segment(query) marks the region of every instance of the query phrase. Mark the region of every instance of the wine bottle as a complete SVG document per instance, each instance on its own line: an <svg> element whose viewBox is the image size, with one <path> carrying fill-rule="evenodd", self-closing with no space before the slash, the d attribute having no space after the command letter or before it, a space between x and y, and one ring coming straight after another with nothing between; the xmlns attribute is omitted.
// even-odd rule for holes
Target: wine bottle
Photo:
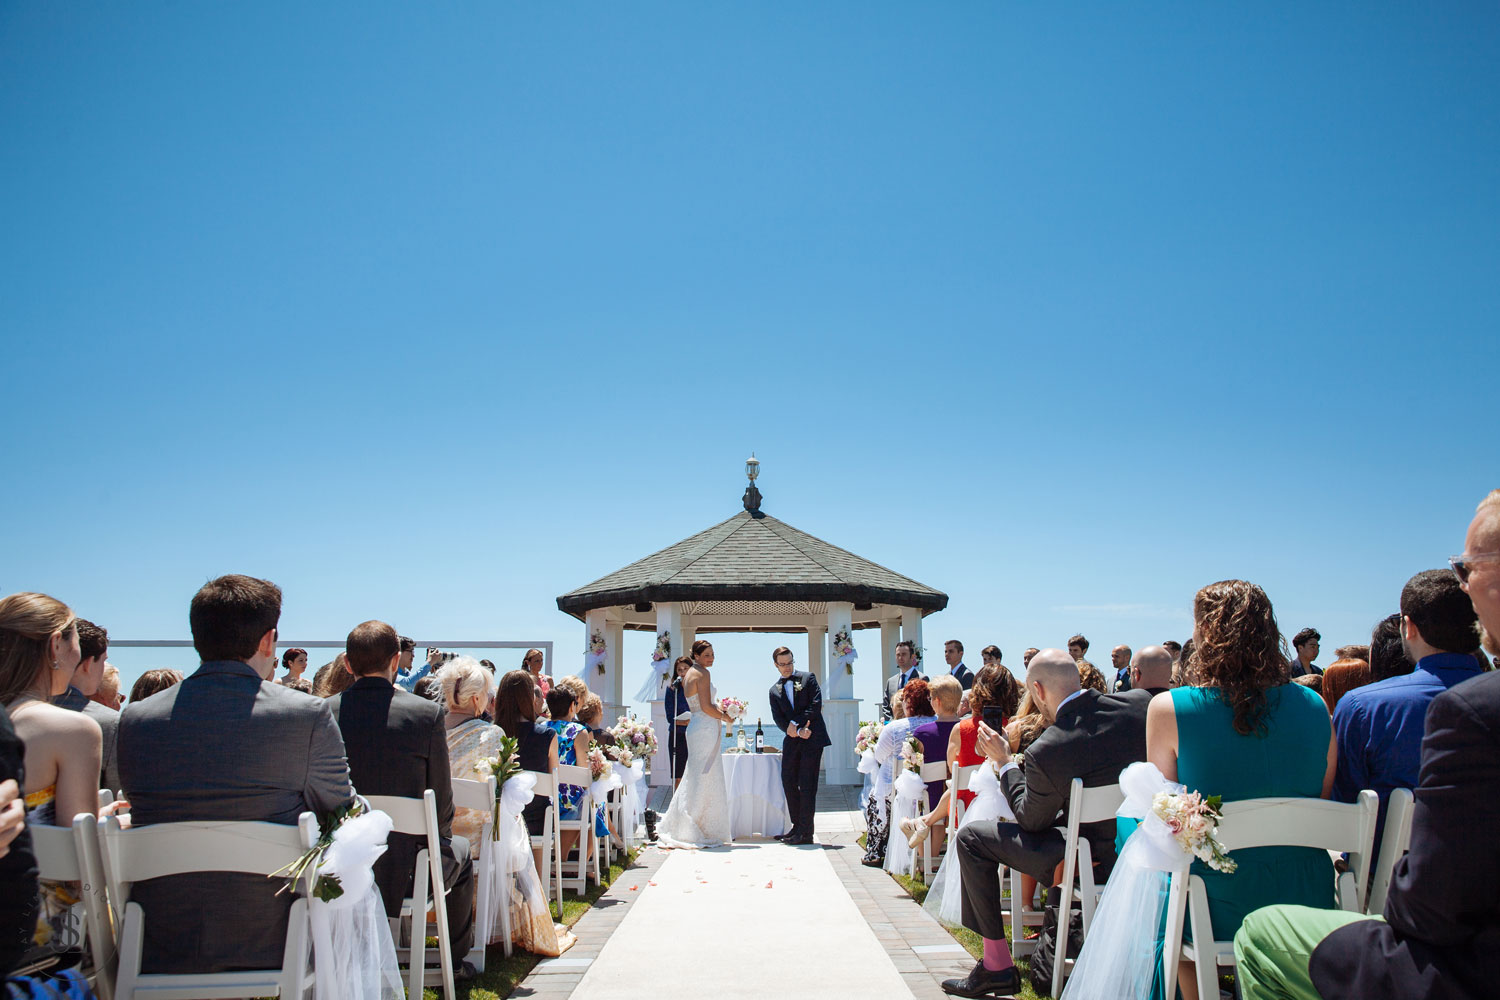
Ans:
<svg viewBox="0 0 1500 1000"><path fill-rule="evenodd" d="M738 726L737 739L737 748L739 752L748 752L746 732L742 724Z"/></svg>
<svg viewBox="0 0 1500 1000"><path fill-rule="evenodd" d="M765 740L764 733L760 719L758 717L757 724L757 728L755 732L755 752L759 754L764 752Z"/></svg>

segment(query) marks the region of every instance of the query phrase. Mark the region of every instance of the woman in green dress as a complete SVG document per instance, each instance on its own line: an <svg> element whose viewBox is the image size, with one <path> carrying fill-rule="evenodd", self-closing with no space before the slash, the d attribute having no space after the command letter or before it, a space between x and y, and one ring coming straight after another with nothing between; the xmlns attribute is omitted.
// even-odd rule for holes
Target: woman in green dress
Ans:
<svg viewBox="0 0 1500 1000"><path fill-rule="evenodd" d="M1186 685L1155 696L1149 707L1147 721L1147 757L1165 776L1207 796L1221 795L1225 802L1262 797L1329 797L1336 767L1336 744L1326 706L1317 693L1289 681L1287 649L1275 621L1272 605L1262 589L1243 580L1228 580L1206 586L1194 598L1194 655ZM1247 914L1267 904L1290 903L1323 908L1334 907L1334 874L1328 852L1316 848L1270 847L1233 851L1238 870L1226 875L1195 860L1191 872L1204 880L1215 939L1230 940ZM1184 1000L1197 1000L1192 964L1184 961L1178 980Z"/></svg>

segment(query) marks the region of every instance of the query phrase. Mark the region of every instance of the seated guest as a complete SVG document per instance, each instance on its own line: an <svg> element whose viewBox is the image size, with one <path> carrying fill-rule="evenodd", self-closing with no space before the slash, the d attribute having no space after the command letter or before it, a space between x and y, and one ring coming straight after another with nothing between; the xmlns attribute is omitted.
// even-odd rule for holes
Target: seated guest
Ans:
<svg viewBox="0 0 1500 1000"><path fill-rule="evenodd" d="M115 790L120 788L116 757L117 729L119 712L94 699L108 670L114 669L107 661L108 637L106 630L80 617L77 621L80 646L80 661L74 672L68 690L53 700L56 705L85 714L99 724L102 736L102 761L99 788ZM118 684L118 675L116 671L116 689Z"/></svg>
<svg viewBox="0 0 1500 1000"><path fill-rule="evenodd" d="M576 720L577 700L573 692L565 685L569 678L562 678L551 690L546 697L550 715L548 726L557 736L558 760L560 764L589 767L588 755L591 744L591 736L589 728ZM561 821L579 820L582 801L587 788L561 783L558 796ZM578 830L563 830L560 837L560 853L563 858L567 858L580 837ZM598 837L608 837L611 833L595 814L595 832ZM592 857L595 842L591 840L588 857Z"/></svg>
<svg viewBox="0 0 1500 1000"><path fill-rule="evenodd" d="M901 767L900 754L907 738L918 726L935 720L928 680L917 678L908 682L894 694L900 705L893 704L893 718L883 728L873 750L875 760L880 766L870 798L866 805L867 846L861 864L869 867L883 867L889 839L890 803L897 770Z"/></svg>
<svg viewBox="0 0 1500 1000"><path fill-rule="evenodd" d="M0 705L0 889L0 975L0 983L16 968L31 945L35 931L38 905L37 867L24 817L25 803L20 789L24 782L23 747L4 708ZM0 659L7 657L8 649L0 646Z"/></svg>
<svg viewBox="0 0 1500 1000"><path fill-rule="evenodd" d="M1364 660L1368 664L1370 653L1370 646L1366 644L1350 644L1336 648L1335 659L1355 659Z"/></svg>
<svg viewBox="0 0 1500 1000"><path fill-rule="evenodd" d="M1129 688L1116 694L1121 697L1127 697L1147 702L1156 695L1171 689L1171 674L1174 666L1170 652L1164 646L1154 645L1143 648L1135 654L1129 667Z"/></svg>
<svg viewBox="0 0 1500 1000"><path fill-rule="evenodd" d="M528 670L515 670L504 675L499 682L495 699L495 721L502 731L518 739L520 766L526 770L555 775L558 767L557 736L544 722L538 720L539 685ZM521 812L530 836L536 837L542 834L551 797L536 796ZM544 882L548 880L550 872L542 871L541 849L537 847L534 851L535 865Z"/></svg>
<svg viewBox="0 0 1500 1000"><path fill-rule="evenodd" d="M400 651L396 630L382 621L366 621L348 633L344 658L353 683L327 702L342 735L352 783L360 794L421 798L427 788L435 791L450 943L455 960L470 951L474 930L474 874L468 843L452 831L454 812L444 713L439 706L393 686ZM389 916L399 915L402 899L411 893L419 838L415 835L391 834L386 853L375 862L374 874ZM459 975L467 980L478 973L466 960Z"/></svg>
<svg viewBox="0 0 1500 1000"><path fill-rule="evenodd" d="M1028 690L1023 696L1016 711L1003 730L1011 754L1024 754L1030 746L1045 730L1050 723Z"/></svg>
<svg viewBox="0 0 1500 1000"><path fill-rule="evenodd" d="M1500 674L1484 673L1436 695L1428 710L1414 807L1410 853L1397 862L1382 920L1353 913L1277 905L1249 915L1235 939L1236 977L1245 999L1322 996L1326 1000L1361 1000L1374 997L1491 997L1500 978L1500 851L1495 847L1500 830L1500 800L1492 793L1500 777ZM1499 489L1482 502L1465 538L1465 554L1454 559L1455 570L1473 604L1489 651L1500 652L1500 506Z"/></svg>
<svg viewBox="0 0 1500 1000"><path fill-rule="evenodd" d="M67 606L44 594L18 593L0 600L0 702L8 711L16 733L25 746L26 784L23 788L29 823L69 826L78 813L97 814L102 741L99 724L87 715L52 705L53 699L65 693L82 656L76 618Z"/></svg>
<svg viewBox="0 0 1500 1000"><path fill-rule="evenodd" d="M1331 715L1335 712L1338 704L1344 695L1356 688L1365 686L1371 682L1369 662L1361 658L1342 658L1333 662L1325 671L1321 693Z"/></svg>
<svg viewBox="0 0 1500 1000"><path fill-rule="evenodd" d="M961 869L962 923L983 938L983 957L967 978L943 981L942 988L948 994L971 997L1020 992L1020 978L1005 940L1000 865L1008 866L1051 884L1053 873L1065 854L1065 840L1056 827L1064 822L1071 780L1077 776L1087 787L1116 784L1123 767L1146 756L1146 706L1141 700L1107 696L1080 686L1080 672L1073 658L1063 650L1047 649L1032 657L1025 684L1042 714L1052 722L1028 749L1024 773L1011 759L1004 736L981 720L975 741L978 751L1000 766L1000 785L1017 822L978 821L957 832L955 844ZM1084 825L1079 832L1089 841L1101 880L1106 877L1115 857L1114 822Z"/></svg>
<svg viewBox="0 0 1500 1000"><path fill-rule="evenodd" d="M958 708L965 692L956 675L937 676L929 683L929 692L936 714L935 720L918 725L912 733L922 744L924 762L947 760L950 749L958 744L955 734L960 720ZM945 780L927 782L928 813L918 817L903 817L897 826L912 848L919 847L931 828L944 822L948 800ZM939 830L933 846L934 853L941 853L944 839L943 831ZM977 675L970 673L970 688L974 688ZM950 776L952 772L952 762L948 760Z"/></svg>
<svg viewBox="0 0 1500 1000"><path fill-rule="evenodd" d="M319 670L313 681L313 693L316 697L329 698L341 693L353 684L356 677L347 667L347 657L345 652L339 652L335 658Z"/></svg>
<svg viewBox="0 0 1500 1000"><path fill-rule="evenodd" d="M445 722L452 777L473 780L485 777L474 769L482 759L499 756L499 740L506 735L500 727L484 720L482 716L490 704L492 675L469 657L458 657L446 666L441 677L448 709ZM513 872L508 889L512 943L530 953L555 957L573 943L572 936L552 923L547 898L533 863ZM490 835L489 814L466 808L455 808L452 829L469 843L471 858L478 859L482 839ZM493 927L477 929L488 945L503 940L498 912ZM497 850L509 843L504 829Z"/></svg>
<svg viewBox="0 0 1500 1000"><path fill-rule="evenodd" d="M1079 660L1077 664L1080 677L1080 686L1084 689L1090 689L1102 694L1107 694L1109 691L1106 680L1101 671L1087 660Z"/></svg>
<svg viewBox="0 0 1500 1000"><path fill-rule="evenodd" d="M555 686L568 691L575 697L575 708L581 708L583 702L589 693L587 683L578 675L566 675L556 681Z"/></svg>
<svg viewBox="0 0 1500 1000"><path fill-rule="evenodd" d="M183 674L178 670L167 668L159 668L146 671L136 682L130 694L130 702L134 704L170 688L183 680Z"/></svg>
<svg viewBox="0 0 1500 1000"><path fill-rule="evenodd" d="M1305 686L1289 683L1289 664L1270 601L1260 587L1242 580L1227 580L1204 587L1194 599L1195 645L1190 670L1193 687L1179 687L1151 699L1147 722L1148 758L1166 777L1206 796L1221 795L1226 802L1259 797L1326 797L1333 782L1336 745L1323 699ZM1326 850L1294 847L1267 847L1235 851L1236 872L1221 873L1196 860L1190 872L1203 880L1215 939L1229 940L1247 914L1261 906L1287 901L1320 907L1334 906L1332 865ZM1178 983L1185 1000L1197 1000L1192 964L1183 961Z"/></svg>
<svg viewBox="0 0 1500 1000"><path fill-rule="evenodd" d="M590 730L591 739L594 744L604 746L614 746L617 741L611 732L601 726L603 719L603 704L598 695L590 692L581 700L577 713L577 720Z"/></svg>
<svg viewBox="0 0 1500 1000"><path fill-rule="evenodd" d="M232 574L205 583L190 603L190 630L202 665L190 676L166 690L125 707L119 723L118 765L135 826L196 820L256 821L295 825L304 810L327 816L354 803L342 741L328 704L268 681L274 673L281 592L272 582ZM281 966L291 898L276 880L249 873L204 872L169 876L136 883L131 896L146 911L143 970L148 973L205 973Z"/></svg>
<svg viewBox="0 0 1500 1000"><path fill-rule="evenodd" d="M1416 788L1419 776L1420 750L1427 710L1438 694L1482 672L1472 653L1477 647L1476 617L1472 603L1451 570L1430 570L1416 574L1406 584L1400 597L1404 646L1417 662L1413 672L1349 691L1340 701L1332 719L1338 742L1338 766L1332 797L1343 802L1354 802L1361 789L1374 789L1381 799L1376 844L1381 836L1389 795L1393 788Z"/></svg>
<svg viewBox="0 0 1500 1000"><path fill-rule="evenodd" d="M1402 616L1397 612L1378 622L1372 631L1369 662L1371 667L1371 683L1411 673L1416 665L1406 651L1402 636Z"/></svg>
<svg viewBox="0 0 1500 1000"><path fill-rule="evenodd" d="M1305 674L1296 676L1291 678L1292 682L1307 688L1321 695L1323 687L1323 675L1319 673L1317 674Z"/></svg>
<svg viewBox="0 0 1500 1000"><path fill-rule="evenodd" d="M411 690L414 695L437 704L444 704L444 698L442 681L437 677L429 675L417 681Z"/></svg>
<svg viewBox="0 0 1500 1000"><path fill-rule="evenodd" d="M118 670L112 664L106 663L97 688L90 699L103 707L118 712L123 706L123 698L120 692L120 676Z"/></svg>

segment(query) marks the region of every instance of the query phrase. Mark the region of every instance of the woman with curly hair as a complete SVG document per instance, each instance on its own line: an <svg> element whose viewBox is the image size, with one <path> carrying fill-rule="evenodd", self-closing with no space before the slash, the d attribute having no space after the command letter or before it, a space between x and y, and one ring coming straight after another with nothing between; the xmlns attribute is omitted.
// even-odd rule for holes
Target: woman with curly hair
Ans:
<svg viewBox="0 0 1500 1000"><path fill-rule="evenodd" d="M1165 776L1207 796L1221 795L1226 802L1261 797L1329 797L1335 772L1336 746L1327 706L1316 692L1290 681L1286 646L1267 596L1260 587L1242 580L1227 580L1205 586L1194 598L1194 652L1184 686L1155 696L1148 707L1146 739L1148 758ZM1234 851L1237 871L1225 875L1195 860L1191 872L1204 881L1215 939L1230 940L1248 912L1279 902L1331 909L1334 905L1334 877L1328 852L1315 848L1268 847ZM1184 1000L1197 1000L1192 965L1185 961L1178 980Z"/></svg>

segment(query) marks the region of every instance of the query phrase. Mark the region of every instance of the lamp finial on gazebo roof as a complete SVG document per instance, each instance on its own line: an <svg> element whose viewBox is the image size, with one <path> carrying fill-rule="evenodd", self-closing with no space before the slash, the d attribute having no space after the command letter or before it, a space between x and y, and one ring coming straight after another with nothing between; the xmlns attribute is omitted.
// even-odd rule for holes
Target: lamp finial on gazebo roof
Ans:
<svg viewBox="0 0 1500 1000"><path fill-rule="evenodd" d="M757 517L763 516L760 512L762 496L754 483L759 474L760 463L752 450L752 455L746 462L746 472L749 484L742 499L745 510Z"/></svg>

